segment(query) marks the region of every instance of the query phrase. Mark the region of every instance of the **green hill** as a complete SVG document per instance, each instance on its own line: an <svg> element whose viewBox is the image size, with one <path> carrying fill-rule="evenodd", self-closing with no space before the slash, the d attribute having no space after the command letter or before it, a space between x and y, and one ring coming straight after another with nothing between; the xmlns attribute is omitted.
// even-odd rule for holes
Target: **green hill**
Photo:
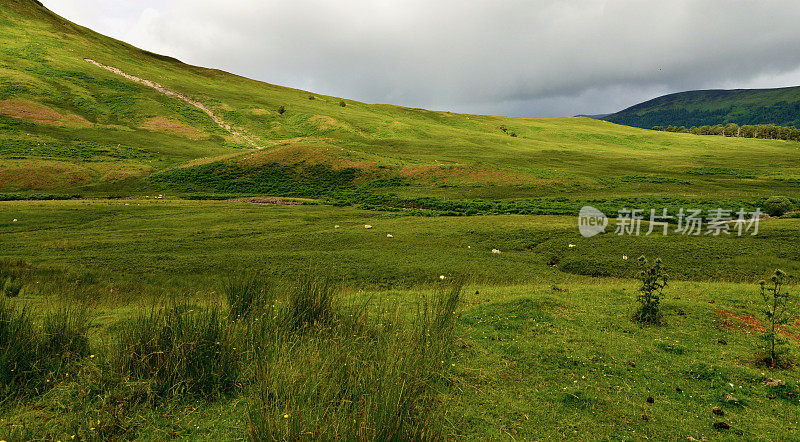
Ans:
<svg viewBox="0 0 800 442"><path fill-rule="evenodd" d="M708 198L745 200L792 193L800 179L800 147L795 143L652 132L585 118L528 119L458 114L359 102L259 82L217 70L191 66L174 59L144 51L66 21L32 0L5 0L0 7L0 188L0 194L65 193L89 196L167 194L249 194L328 198L412 207L454 208L413 199L434 197L435 201L494 200L551 198L556 200L503 212L536 212L566 199L580 201L596 198Z"/></svg>
<svg viewBox="0 0 800 442"><path fill-rule="evenodd" d="M800 86L771 89L701 90L670 94L641 103L605 117L602 119L618 124L644 128L651 128L655 126L684 126L688 127L734 123L740 125L773 124L780 126L793 126L800 127Z"/></svg>

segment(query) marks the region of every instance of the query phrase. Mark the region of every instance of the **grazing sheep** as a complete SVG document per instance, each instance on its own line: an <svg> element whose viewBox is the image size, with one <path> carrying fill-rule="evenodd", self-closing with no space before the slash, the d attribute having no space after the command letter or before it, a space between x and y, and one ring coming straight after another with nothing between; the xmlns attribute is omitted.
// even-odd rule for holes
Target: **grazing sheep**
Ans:
<svg viewBox="0 0 800 442"><path fill-rule="evenodd" d="M12 222L17 222L19 221L15 218L15 220L14 218Z"/></svg>
<svg viewBox="0 0 800 442"><path fill-rule="evenodd" d="M339 225L335 225L334 228L337 229L341 227Z"/></svg>
<svg viewBox="0 0 800 442"><path fill-rule="evenodd" d="M391 234L387 234L387 238L393 238L393 235Z"/></svg>
<svg viewBox="0 0 800 442"><path fill-rule="evenodd" d="M372 227L371 225L367 224L364 225L365 229L371 229Z"/></svg>
<svg viewBox="0 0 800 442"><path fill-rule="evenodd" d="M446 276L444 275L440 275L440 280L442 280L446 279Z"/></svg>
<svg viewBox="0 0 800 442"><path fill-rule="evenodd" d="M501 253L501 251L497 249L492 249L492 253L499 254Z"/></svg>
<svg viewBox="0 0 800 442"><path fill-rule="evenodd" d="M576 246L573 244L569 244L568 246L569 248L573 248Z"/></svg>

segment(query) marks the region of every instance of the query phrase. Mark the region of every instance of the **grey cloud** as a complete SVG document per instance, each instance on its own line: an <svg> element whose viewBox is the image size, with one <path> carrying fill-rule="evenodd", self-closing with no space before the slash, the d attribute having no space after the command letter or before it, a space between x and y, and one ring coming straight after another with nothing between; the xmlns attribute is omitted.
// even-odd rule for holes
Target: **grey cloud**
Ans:
<svg viewBox="0 0 800 442"><path fill-rule="evenodd" d="M800 84L800 26L800 2L769 0L626 1L622 0L471 0L345 0L227 0L151 0L132 13L129 6L113 20L130 23L117 36L151 50L169 53L193 64L217 67L265 81L370 102L383 102L464 112L530 116L551 116L614 111L660 94L689 89L720 87L776 86ZM73 20L88 26L101 19L90 10L101 0L50 0L45 3L58 12L60 7L70 9Z"/></svg>

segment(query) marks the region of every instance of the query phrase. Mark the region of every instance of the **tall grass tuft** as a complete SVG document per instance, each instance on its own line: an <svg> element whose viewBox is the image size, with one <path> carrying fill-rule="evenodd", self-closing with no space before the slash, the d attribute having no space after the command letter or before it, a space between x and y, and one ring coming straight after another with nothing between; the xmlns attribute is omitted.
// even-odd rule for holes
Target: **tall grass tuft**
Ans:
<svg viewBox="0 0 800 442"><path fill-rule="evenodd" d="M244 274L230 277L224 283L222 290L227 302L229 319L234 321L246 318L265 301L266 301L270 290L269 284L261 277L255 274Z"/></svg>
<svg viewBox="0 0 800 442"><path fill-rule="evenodd" d="M35 323L25 308L17 310L4 299L0 297L0 399L15 395L21 396L40 393L49 388L67 371L72 363L89 354L89 343L86 335L88 327L85 312L75 309L63 309L45 316L41 328Z"/></svg>
<svg viewBox="0 0 800 442"><path fill-rule="evenodd" d="M10 298L13 298L18 296L23 286L21 282L15 280L11 277L7 277L3 283L0 283L0 290L3 296Z"/></svg>
<svg viewBox="0 0 800 442"><path fill-rule="evenodd" d="M40 355L46 355L64 360L72 360L87 357L90 353L90 345L87 335L90 323L85 309L68 307L59 309L43 318L39 350Z"/></svg>
<svg viewBox="0 0 800 442"><path fill-rule="evenodd" d="M234 389L238 374L237 353L229 332L221 320L219 308L201 308L184 304L151 310L150 314L137 317L122 324L117 330L117 344L113 351L112 368L127 381L147 383L154 399L181 396L196 396L211 397L230 392Z"/></svg>
<svg viewBox="0 0 800 442"><path fill-rule="evenodd" d="M293 328L298 329L306 328L331 319L334 315L333 301L339 288L330 278L321 278L309 275L304 275L299 278L295 287L289 292L288 301L288 308L285 317Z"/></svg>
<svg viewBox="0 0 800 442"><path fill-rule="evenodd" d="M335 291L331 282L318 282L314 285L300 284L298 288L302 293L295 292L289 295L289 307L266 309L263 315L252 322L247 335L251 382L248 431L252 440L340 439L345 440L416 440L441 438L443 425L441 410L436 398L436 386L446 375L453 346L452 339L461 287L459 282L426 301L421 301L417 309L406 313L397 308L389 312L378 312L368 307L331 302L329 298ZM302 312L313 311L321 314L306 316L301 329L296 328L298 322L283 320L297 313L296 303L309 299L321 300L310 304L320 309L298 309Z"/></svg>
<svg viewBox="0 0 800 442"><path fill-rule="evenodd" d="M0 398L4 398L25 387L35 377L37 337L32 320L26 309L16 311L4 298L0 297L0 388Z"/></svg>

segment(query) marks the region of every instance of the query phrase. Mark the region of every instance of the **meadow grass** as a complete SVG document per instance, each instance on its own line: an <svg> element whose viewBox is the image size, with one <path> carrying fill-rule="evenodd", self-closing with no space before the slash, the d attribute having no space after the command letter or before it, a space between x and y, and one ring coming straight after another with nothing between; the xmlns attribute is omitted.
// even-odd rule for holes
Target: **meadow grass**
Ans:
<svg viewBox="0 0 800 442"><path fill-rule="evenodd" d="M108 283L105 293L95 293L98 302L112 297L141 296L141 291L174 282L174 289L213 290L232 273L253 268L268 276L290 276L313 266L356 287L403 287L434 282L441 275L469 274L473 282L483 284L506 284L565 280L581 276L632 278L638 274L634 259L642 254L670 263L670 276L675 279L756 282L780 267L791 274L800 271L797 238L798 219L763 219L759 235L687 236L681 234L620 236L610 232L586 239L577 232L577 217L510 215L463 217L410 217L399 214L315 205L266 205L238 202L134 199L89 201L0 202L1 257L57 268L74 275L64 276L62 284L74 286L89 274ZM36 285L26 284L20 295L38 290ZM93 291L86 286L81 291L85 296ZM502 254L491 254L491 249L501 250Z"/></svg>
<svg viewBox="0 0 800 442"><path fill-rule="evenodd" d="M253 440L302 438L382 440L439 439L445 430L434 388L446 380L461 286L459 279L419 302L412 315L402 314L401 308L371 307L337 299L336 283L308 275L298 278L297 283L276 297L261 295L236 322L226 321L218 307L201 307L190 303L171 304L118 320L111 328L112 339L90 356L84 318L67 310L43 317L40 324L23 310L16 312L3 301L0 320L3 357L4 412L14 416L0 434L11 439L64 437L87 439L130 438L143 437L143 417L154 411L164 412L182 404L247 400L246 431ZM28 420L26 402L33 401L37 416L58 413L58 419Z"/></svg>
<svg viewBox="0 0 800 442"><path fill-rule="evenodd" d="M87 305L91 324L86 332L91 353L70 361L49 386L5 401L0 412L0 436L8 440L39 438L199 438L330 437L422 439L453 438L504 439L580 438L587 439L790 437L800 431L796 416L800 389L795 370L764 366L760 337L766 324L757 317L762 301L757 282L780 266L796 273L796 219L766 220L759 236L745 238L578 236L573 217L542 216L410 217L319 205L269 206L229 201L118 200L3 202L3 213L18 222L2 221L2 273L24 283L19 295L6 301L27 310L23 336L41 342L49 303L58 298ZM637 292L635 256L661 257L671 280L660 298L663 325L643 326L634 322ZM444 287L461 273L473 273L464 283L457 309ZM785 325L789 360L796 362L798 323ZM729 424L729 431L711 428L717 421ZM711 413L714 406L724 410L722 418ZM786 385L765 385L773 377Z"/></svg>

